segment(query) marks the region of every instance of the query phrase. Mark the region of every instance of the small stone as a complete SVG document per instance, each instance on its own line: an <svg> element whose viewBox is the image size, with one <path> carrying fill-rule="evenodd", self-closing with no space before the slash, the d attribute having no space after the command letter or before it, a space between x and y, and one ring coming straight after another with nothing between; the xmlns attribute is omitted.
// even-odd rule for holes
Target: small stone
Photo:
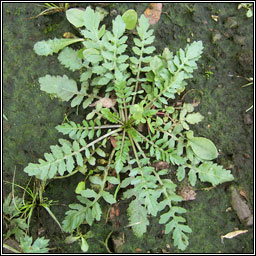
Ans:
<svg viewBox="0 0 256 256"><path fill-rule="evenodd" d="M215 31L212 36L212 42L214 43L222 38L222 35L219 33L221 32Z"/></svg>
<svg viewBox="0 0 256 256"><path fill-rule="evenodd" d="M9 131L10 127L9 123L7 122L9 121L3 120L3 132L5 133Z"/></svg>
<svg viewBox="0 0 256 256"><path fill-rule="evenodd" d="M137 128L139 132L143 132L144 130L145 125L142 123L140 123Z"/></svg>
<svg viewBox="0 0 256 256"><path fill-rule="evenodd" d="M230 207L229 206L226 210L226 212L232 211L232 208Z"/></svg>
<svg viewBox="0 0 256 256"><path fill-rule="evenodd" d="M112 11L111 9L110 16L112 16L112 17L117 15L117 10L113 9Z"/></svg>
<svg viewBox="0 0 256 256"><path fill-rule="evenodd" d="M224 26L226 27L224 28L235 28L237 25L238 24L235 17L228 17L226 21Z"/></svg>
<svg viewBox="0 0 256 256"><path fill-rule="evenodd" d="M253 221L251 216L253 216L247 203L241 196L237 190L236 188L232 188L232 199L231 203L234 210L235 210L238 217L240 221L248 226L248 225L252 225Z"/></svg>
<svg viewBox="0 0 256 256"><path fill-rule="evenodd" d="M253 62L254 58L253 51L251 50L245 49L241 51L240 51L237 56L238 57L238 61L240 65L241 65L244 70L244 71L248 72L253 73L253 68L254 60Z"/></svg>
<svg viewBox="0 0 256 256"><path fill-rule="evenodd" d="M246 222L246 226L250 226L253 225L253 215L251 215L247 218Z"/></svg>
<svg viewBox="0 0 256 256"><path fill-rule="evenodd" d="M5 244L12 248L17 249L15 250L21 251L21 249L19 243L13 239L8 238L10 239L5 240ZM3 253L10 254L8 253L12 253L14 252L6 248L3 248Z"/></svg>
<svg viewBox="0 0 256 256"><path fill-rule="evenodd" d="M231 29L226 30L228 31L223 32L223 34L226 38L230 38L234 35L233 34Z"/></svg>

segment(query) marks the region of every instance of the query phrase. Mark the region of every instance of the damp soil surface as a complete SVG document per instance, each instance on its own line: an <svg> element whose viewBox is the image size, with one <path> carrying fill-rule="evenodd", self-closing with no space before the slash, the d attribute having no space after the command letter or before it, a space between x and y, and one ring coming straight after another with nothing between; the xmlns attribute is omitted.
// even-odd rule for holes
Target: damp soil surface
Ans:
<svg viewBox="0 0 256 256"><path fill-rule="evenodd" d="M196 189L197 194L195 200L183 202L182 206L187 209L186 220L193 231L189 236L189 245L183 253L253 253L253 226L245 226L231 207L231 199L230 184L245 193L251 209L253 209L253 110L246 111L253 103L253 85L242 87L253 74L253 18L247 18L245 9L237 9L238 3L164 3L160 20L157 24L153 25L156 51L160 54L167 47L174 52L185 47L188 42L201 40L205 48L193 77L188 83L183 99L188 102L201 101L197 109L204 117L203 121L192 128L197 136L203 136L213 141L219 150L218 163L231 170L235 178L233 182L223 184L209 190L204 190L211 184L197 184ZM53 99L39 89L38 78L47 74L56 75L65 74L74 79L78 78L79 73L73 73L61 66L55 55L47 57L36 56L32 46L38 41L56 37L61 38L65 32L75 32L65 18L65 12L29 19L41 12L42 8L33 3L3 3L3 113L7 119L3 119L3 180L12 181L15 172L15 183L25 186L30 179L23 170L30 162L36 163L49 149L49 145L55 145L61 136L54 127L63 122L65 116L74 121L81 121L85 115L82 109L71 109L70 104ZM162 225L158 224L158 218L151 217L146 234L141 238L135 237L128 225L126 213L128 202L121 200L118 205L120 213L112 222L106 220L108 205L104 206L102 220L91 227L94 237L88 240L90 253L109 253L104 243L108 235L114 230L108 242L109 251L129 253L175 253L181 252L173 245L172 233L165 236ZM78 243L65 244L64 240L67 235L61 231L44 209L38 209L32 217L30 232L33 237L43 236L50 240L51 253L82 253ZM66 179L53 180L46 189L45 196L57 202L50 208L61 223L70 204L76 200L75 189L79 181L83 179L82 173ZM96 4L91 7L101 6L111 13L103 21L110 27L113 18L129 9L135 9L139 17L148 6L148 3L112 3ZM249 231L231 239L225 239L221 243L221 236L237 229ZM12 190L9 184L3 183L3 198ZM72 3L71 7L87 7L85 3Z"/></svg>

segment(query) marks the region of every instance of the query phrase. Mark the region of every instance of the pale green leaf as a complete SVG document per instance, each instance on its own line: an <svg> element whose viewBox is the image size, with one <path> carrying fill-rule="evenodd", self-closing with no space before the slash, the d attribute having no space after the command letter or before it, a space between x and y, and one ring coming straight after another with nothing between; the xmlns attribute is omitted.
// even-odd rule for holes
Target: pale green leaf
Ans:
<svg viewBox="0 0 256 256"><path fill-rule="evenodd" d="M95 158L91 156L88 160L89 164L93 166L95 165L96 161L96 159Z"/></svg>
<svg viewBox="0 0 256 256"><path fill-rule="evenodd" d="M150 26L149 21L145 16L143 13L143 16L142 14L138 20L139 26L137 26L137 31L141 40L144 40L146 38L146 34L149 27Z"/></svg>
<svg viewBox="0 0 256 256"><path fill-rule="evenodd" d="M104 157L106 156L106 154L102 149L98 148L97 147L96 152L99 156Z"/></svg>
<svg viewBox="0 0 256 256"><path fill-rule="evenodd" d="M147 218L147 211L145 207L143 207L138 199L135 199L130 203L128 208L127 211L129 218L129 224L132 228L133 231L136 236L141 237L147 230L147 225L149 225L149 222Z"/></svg>
<svg viewBox="0 0 256 256"><path fill-rule="evenodd" d="M69 236L65 238L65 242L66 244L70 244L78 240L80 237L74 237L70 235L71 236Z"/></svg>
<svg viewBox="0 0 256 256"><path fill-rule="evenodd" d="M87 208L86 213L86 217L85 215L86 221L90 226L93 224L94 218L92 214L92 212L91 208Z"/></svg>
<svg viewBox="0 0 256 256"><path fill-rule="evenodd" d="M74 107L80 105L84 97L84 95L78 95L72 99L71 103L71 107Z"/></svg>
<svg viewBox="0 0 256 256"><path fill-rule="evenodd" d="M47 249L48 244L50 240L43 237L37 238L32 245L32 239L33 238L26 235L20 238L20 247L24 253L48 253L49 249L48 247Z"/></svg>
<svg viewBox="0 0 256 256"><path fill-rule="evenodd" d="M138 47L134 46L135 47L132 47L133 52L138 55L140 56L141 55L141 51Z"/></svg>
<svg viewBox="0 0 256 256"><path fill-rule="evenodd" d="M72 71L78 70L82 68L82 60L79 58L78 57L77 51L76 51L69 47L67 47L63 50L62 50L58 57L59 60L61 64L68 68Z"/></svg>
<svg viewBox="0 0 256 256"><path fill-rule="evenodd" d="M100 221L101 217L102 211L98 202L97 202L93 205L92 210L92 214L94 218L98 221Z"/></svg>
<svg viewBox="0 0 256 256"><path fill-rule="evenodd" d="M91 183L99 185L102 185L102 179L100 177L96 176L90 176L89 179Z"/></svg>
<svg viewBox="0 0 256 256"><path fill-rule="evenodd" d="M74 156L76 157L77 165L81 166L82 168L83 164L83 158L80 152L79 152Z"/></svg>
<svg viewBox="0 0 256 256"><path fill-rule="evenodd" d="M81 237L81 249L83 252L87 252L89 248L89 246L87 242L84 237Z"/></svg>
<svg viewBox="0 0 256 256"><path fill-rule="evenodd" d="M69 22L73 25L78 28L84 26L84 21L85 11L77 8L71 8L66 11L66 17Z"/></svg>
<svg viewBox="0 0 256 256"><path fill-rule="evenodd" d="M199 122L203 120L204 117L199 113L190 113L192 114L188 114L185 119L188 123L193 124L199 123Z"/></svg>
<svg viewBox="0 0 256 256"><path fill-rule="evenodd" d="M77 86L76 82L74 80L70 79L65 75L62 76L64 77L59 76L55 76L47 75L39 78L40 88L41 90L51 94L55 95L64 101L67 101L71 99L74 95L78 93Z"/></svg>
<svg viewBox="0 0 256 256"><path fill-rule="evenodd" d="M74 161L72 157L73 156L69 156L67 159L66 166L67 166L67 170L70 174L73 170L74 168Z"/></svg>
<svg viewBox="0 0 256 256"><path fill-rule="evenodd" d="M89 7L87 7L85 11L84 20L84 24L89 31L93 31L98 30L101 19L100 20L101 14L97 12L95 12Z"/></svg>
<svg viewBox="0 0 256 256"><path fill-rule="evenodd" d="M213 185L211 186L215 186L222 183L232 181L234 178L230 171L225 169L221 166L213 163L214 162L208 161L207 161L203 163L197 168L199 177L202 182L209 182Z"/></svg>
<svg viewBox="0 0 256 256"><path fill-rule="evenodd" d="M172 215L172 214L169 210L168 212L161 215L160 217L159 224L165 224L167 221L168 223L168 221Z"/></svg>
<svg viewBox="0 0 256 256"><path fill-rule="evenodd" d="M156 48L154 46L151 46L144 48L144 53L147 54L152 54L154 52Z"/></svg>
<svg viewBox="0 0 256 256"><path fill-rule="evenodd" d="M184 231L180 229L178 225L174 230L173 233L173 238L175 247L176 245L180 250L184 251L187 247L189 243L188 241L188 237L182 232Z"/></svg>
<svg viewBox="0 0 256 256"><path fill-rule="evenodd" d="M185 177L185 170L184 166L179 166L179 168L177 170L176 174L178 181L182 181Z"/></svg>
<svg viewBox="0 0 256 256"><path fill-rule="evenodd" d="M125 31L126 25L124 21L123 20L119 14L113 22L112 30L114 35L117 39L121 37Z"/></svg>
<svg viewBox="0 0 256 256"><path fill-rule="evenodd" d="M80 192L80 193L83 197L90 198L92 197L95 198L97 197L97 193L93 190L91 189L87 189Z"/></svg>
<svg viewBox="0 0 256 256"><path fill-rule="evenodd" d="M150 66L151 68L154 72L155 73L163 66L163 62L162 61L158 56L154 56L153 60L150 62Z"/></svg>
<svg viewBox="0 0 256 256"><path fill-rule="evenodd" d="M217 149L212 141L203 137L192 137L194 138L190 138L188 142L192 149L195 154L199 157L205 160L211 160L217 158L218 154L218 153Z"/></svg>
<svg viewBox="0 0 256 256"><path fill-rule="evenodd" d="M103 190L102 195L105 201L109 203L109 204L113 204L117 202L116 201L113 196L113 195L106 191L104 191Z"/></svg>
<svg viewBox="0 0 256 256"><path fill-rule="evenodd" d="M194 58L198 59L202 53L203 48L202 41L196 41L198 42L194 42L186 47L185 51L186 53L186 58L191 59L196 59Z"/></svg>
<svg viewBox="0 0 256 256"><path fill-rule="evenodd" d="M46 41L41 41L37 42L34 46L34 50L36 54L43 56L53 55L51 54L56 53L57 53L62 49L69 45L74 43L83 41L84 39L79 38L69 39L58 39L56 38L52 40L50 39Z"/></svg>
<svg viewBox="0 0 256 256"><path fill-rule="evenodd" d="M102 107L101 112L106 119L113 123L118 123L117 119L118 120L117 116L113 113L107 108L103 108Z"/></svg>
<svg viewBox="0 0 256 256"><path fill-rule="evenodd" d="M191 185L191 186L195 186L197 180L196 171L194 169L190 169L189 173L188 174L189 181Z"/></svg>
<svg viewBox="0 0 256 256"><path fill-rule="evenodd" d="M107 181L111 183L112 184L116 185L120 183L118 179L116 177L112 177L108 176L107 179Z"/></svg>

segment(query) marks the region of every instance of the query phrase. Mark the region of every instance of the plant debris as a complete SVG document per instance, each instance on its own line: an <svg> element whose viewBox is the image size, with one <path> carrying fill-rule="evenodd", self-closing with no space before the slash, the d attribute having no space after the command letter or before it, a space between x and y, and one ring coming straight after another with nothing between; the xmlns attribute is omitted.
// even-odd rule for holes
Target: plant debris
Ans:
<svg viewBox="0 0 256 256"><path fill-rule="evenodd" d="M155 166L156 171L164 169L168 169L169 168L169 164L168 163L163 161L160 161L153 164L154 168Z"/></svg>
<svg viewBox="0 0 256 256"><path fill-rule="evenodd" d="M189 184L186 184L178 193L183 199L184 201L195 200L196 198L197 193L195 191Z"/></svg>
<svg viewBox="0 0 256 256"><path fill-rule="evenodd" d="M150 6L152 8L148 8L144 11L144 15L145 15L147 19L148 18L150 24L152 25L156 24L159 20L161 15L162 9L162 3L151 3Z"/></svg>

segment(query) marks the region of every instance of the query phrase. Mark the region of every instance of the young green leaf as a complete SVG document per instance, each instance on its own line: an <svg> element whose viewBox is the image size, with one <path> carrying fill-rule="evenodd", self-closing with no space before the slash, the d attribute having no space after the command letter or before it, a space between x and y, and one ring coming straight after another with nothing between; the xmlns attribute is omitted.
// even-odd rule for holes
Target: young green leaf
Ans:
<svg viewBox="0 0 256 256"><path fill-rule="evenodd" d="M86 182L83 181L79 182L79 183L76 188L75 193L80 194L81 192L81 191L85 190L85 183Z"/></svg>
<svg viewBox="0 0 256 256"><path fill-rule="evenodd" d="M87 252L89 248L89 246L85 238L83 237L81 237L81 249L83 252Z"/></svg>
<svg viewBox="0 0 256 256"><path fill-rule="evenodd" d="M131 9L129 10L127 10L122 16L122 18L126 25L126 29L131 30L133 30L135 28L137 21L137 12L135 10Z"/></svg>

